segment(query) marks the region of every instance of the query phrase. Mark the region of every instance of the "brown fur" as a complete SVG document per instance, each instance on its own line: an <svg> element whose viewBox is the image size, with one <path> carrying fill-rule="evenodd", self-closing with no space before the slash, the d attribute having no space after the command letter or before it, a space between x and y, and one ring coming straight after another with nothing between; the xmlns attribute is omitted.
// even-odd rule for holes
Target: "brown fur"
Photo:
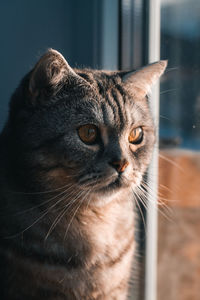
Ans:
<svg viewBox="0 0 200 300"><path fill-rule="evenodd" d="M3 211L0 221L0 262L2 269L0 281L2 292L2 300L83 300L127 300L128 288L135 245L134 226L133 193L140 184L150 161L155 138L153 122L149 110L149 104L146 95L154 81L159 78L166 66L166 62L158 62L136 72L114 72L83 70L72 70L61 54L54 50L49 50L39 61L31 72L26 76L12 97L8 122L0 138L0 180L1 184L0 195ZM83 143L77 133L80 126L90 124L97 129L97 138L94 144ZM142 132L142 138L132 145L129 141L130 132L139 127Z"/></svg>

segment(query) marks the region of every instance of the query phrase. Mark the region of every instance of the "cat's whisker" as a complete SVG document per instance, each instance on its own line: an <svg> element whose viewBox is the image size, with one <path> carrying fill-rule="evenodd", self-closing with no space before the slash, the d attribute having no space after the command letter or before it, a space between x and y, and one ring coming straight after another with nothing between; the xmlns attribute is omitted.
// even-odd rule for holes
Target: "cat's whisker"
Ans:
<svg viewBox="0 0 200 300"><path fill-rule="evenodd" d="M68 183L64 185L54 189L50 190L43 191L33 192L23 192L13 191L9 190L9 193L15 194L26 195L38 195L42 194L40 195L51 193L53 193L62 189L66 188L66 187L70 185ZM75 175L73 175L65 176L64 179L67 179L75 177L76 179L77 175L76 173Z"/></svg>
<svg viewBox="0 0 200 300"><path fill-rule="evenodd" d="M26 228L20 232L14 235L7 237L5 238L13 238L19 235L24 233L24 232L28 230L36 224L41 220L56 206L62 201L66 198L66 194L57 201L51 206L46 209L41 216L36 219L33 223Z"/></svg>
<svg viewBox="0 0 200 300"><path fill-rule="evenodd" d="M173 71L178 70L180 70L180 66L176 66L178 67L173 67L169 68L169 67L165 70L165 74L166 74Z"/></svg>
<svg viewBox="0 0 200 300"><path fill-rule="evenodd" d="M161 183L159 183L159 187L161 190L161 188L171 193L172 191L170 188L165 185L164 185Z"/></svg>
<svg viewBox="0 0 200 300"><path fill-rule="evenodd" d="M144 205L145 202L145 206L147 210L148 208L148 202L152 203L153 205L154 203L153 199L150 198L152 197L152 198L154 197L153 193L152 195L148 192L147 192L146 188L144 191L142 187L143 186L138 186L137 189L137 191L140 196L140 200L142 200ZM148 197L148 195L151 196L151 197ZM159 207L158 208L159 210Z"/></svg>
<svg viewBox="0 0 200 300"><path fill-rule="evenodd" d="M135 202L137 207L138 207L139 213L140 213L144 228L145 232L145 236L146 234L146 225L145 218L139 203L138 201L136 192L132 189L132 190L134 197Z"/></svg>
<svg viewBox="0 0 200 300"><path fill-rule="evenodd" d="M67 228L65 232L64 239L65 240L70 227L75 216L78 210L82 204L83 202L86 198L90 192L90 189L81 200L82 201L78 202L78 204L70 221L68 224Z"/></svg>
<svg viewBox="0 0 200 300"><path fill-rule="evenodd" d="M156 208L159 212L161 214L169 221L173 222L173 219L172 221L171 217L173 213L173 210L166 205L163 205L163 207L164 207L166 211L164 213L158 205ZM142 198L144 203L145 200L148 203L148 202L154 204L154 202L151 198L153 196L149 194L149 191L148 193L151 197L149 197L148 198L146 189L144 190L141 189L141 187L138 187L139 191L144 198ZM148 204L145 205L147 205L147 211L148 209Z"/></svg>
<svg viewBox="0 0 200 300"><path fill-rule="evenodd" d="M183 168L181 167L180 166L180 165L172 160L173 159L168 158L165 156L159 153L159 157L164 160L168 162L174 166L182 172L185 173Z"/></svg>
<svg viewBox="0 0 200 300"><path fill-rule="evenodd" d="M166 198L162 196L161 192L158 191L157 196L159 200L161 200L166 203L166 202L171 203L179 203L180 201L180 199L172 199ZM153 197L154 196L154 192L151 188L151 187L148 182L144 182L144 180L142 184L144 188L144 190L148 190L149 194ZM169 191L171 192L170 189Z"/></svg>
<svg viewBox="0 0 200 300"><path fill-rule="evenodd" d="M87 203L86 210L87 210L91 200L91 198L89 196ZM89 195L94 189L94 187L92 190L92 187L89 191ZM95 184L99 178L100 177L96 178Z"/></svg>
<svg viewBox="0 0 200 300"><path fill-rule="evenodd" d="M51 198L46 200L39 204L27 209L21 211L14 214L14 215L18 215L26 213L38 208L44 206L44 205L49 203L56 199L60 196L64 194L73 189L76 185L72 184L73 185L69 185L67 189L58 194Z"/></svg>
<svg viewBox="0 0 200 300"><path fill-rule="evenodd" d="M171 89L165 90L160 92L160 96L161 95L171 92L178 91L178 89L176 88Z"/></svg>
<svg viewBox="0 0 200 300"><path fill-rule="evenodd" d="M58 214L58 215L55 219L47 233L44 239L44 241L46 241L48 237L56 226L60 221L62 218L73 204L79 199L84 192L79 192L74 199L72 198L70 202L66 204L60 214Z"/></svg>
<svg viewBox="0 0 200 300"><path fill-rule="evenodd" d="M167 120L174 123L176 121L174 120L173 120L167 117L160 114L160 118Z"/></svg>
<svg viewBox="0 0 200 300"><path fill-rule="evenodd" d="M145 209L147 212L148 208L148 207L141 195L138 193L137 194L137 198L142 205Z"/></svg>
<svg viewBox="0 0 200 300"><path fill-rule="evenodd" d="M145 185L145 183L143 183L138 187L145 197L147 197L147 193L150 196L149 201L152 201L153 202L152 198L155 197L154 192L148 185ZM167 206L165 202L161 202L162 198L158 195L160 194L157 195L158 199L157 205L160 206L158 205L162 205L171 213L173 212L171 207Z"/></svg>

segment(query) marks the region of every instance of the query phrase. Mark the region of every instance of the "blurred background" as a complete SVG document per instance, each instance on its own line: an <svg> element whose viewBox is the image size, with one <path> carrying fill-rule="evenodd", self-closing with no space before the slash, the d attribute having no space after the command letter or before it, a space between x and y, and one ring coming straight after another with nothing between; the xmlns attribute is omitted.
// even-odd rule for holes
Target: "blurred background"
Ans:
<svg viewBox="0 0 200 300"><path fill-rule="evenodd" d="M169 67L164 77L164 81L161 85L160 106L160 152L159 179L160 183L159 188L160 201L169 207L160 211L158 226L158 299L167 300L195 300L200 299L200 185L200 54L200 0L161 0L161 57L169 58Z"/></svg>
<svg viewBox="0 0 200 300"><path fill-rule="evenodd" d="M72 67L88 67L100 69L132 69L137 68L148 63L149 43L149 6L155 2L160 2L160 13L161 17L160 32L160 58L169 60L168 68L161 81L160 92L160 128L159 174L158 247L158 258L156 268L158 274L157 287L157 300L199 300L200 268L200 29L200 0L194 0L59 0L55 1L51 0L0 0L0 37L1 41L0 54L0 130L7 119L9 98L21 79L34 65L40 56L49 48L55 48L64 55ZM142 271L137 272L138 279L133 294L130 299L144 299L145 279L145 266ZM144 227L141 221L139 238L140 244L140 259L145 260L145 236Z"/></svg>

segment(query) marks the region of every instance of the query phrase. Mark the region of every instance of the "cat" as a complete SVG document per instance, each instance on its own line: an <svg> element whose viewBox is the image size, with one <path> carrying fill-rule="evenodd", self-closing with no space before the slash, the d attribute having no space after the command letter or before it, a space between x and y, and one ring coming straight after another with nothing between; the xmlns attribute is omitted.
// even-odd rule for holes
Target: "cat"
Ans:
<svg viewBox="0 0 200 300"><path fill-rule="evenodd" d="M136 71L125 72L121 71L102 71L86 69L72 69L62 55L55 50L49 49L40 59L35 66L23 79L11 98L8 120L0 136L0 198L1 204L0 229L1 300L38 300L42 299L57 300L79 300L112 299L123 300L127 299L132 260L135 246L134 231L134 195L149 164L155 140L154 126L149 109L148 93L151 87L166 69L166 61L160 61Z"/></svg>

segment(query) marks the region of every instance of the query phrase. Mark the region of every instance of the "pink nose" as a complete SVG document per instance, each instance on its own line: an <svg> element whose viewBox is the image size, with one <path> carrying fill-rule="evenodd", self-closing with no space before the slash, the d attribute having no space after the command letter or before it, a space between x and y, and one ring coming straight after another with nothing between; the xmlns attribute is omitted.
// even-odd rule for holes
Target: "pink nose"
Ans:
<svg viewBox="0 0 200 300"><path fill-rule="evenodd" d="M110 163L118 172L119 173L120 173L124 172L126 168L129 164L127 160L125 159L122 160L114 161Z"/></svg>

